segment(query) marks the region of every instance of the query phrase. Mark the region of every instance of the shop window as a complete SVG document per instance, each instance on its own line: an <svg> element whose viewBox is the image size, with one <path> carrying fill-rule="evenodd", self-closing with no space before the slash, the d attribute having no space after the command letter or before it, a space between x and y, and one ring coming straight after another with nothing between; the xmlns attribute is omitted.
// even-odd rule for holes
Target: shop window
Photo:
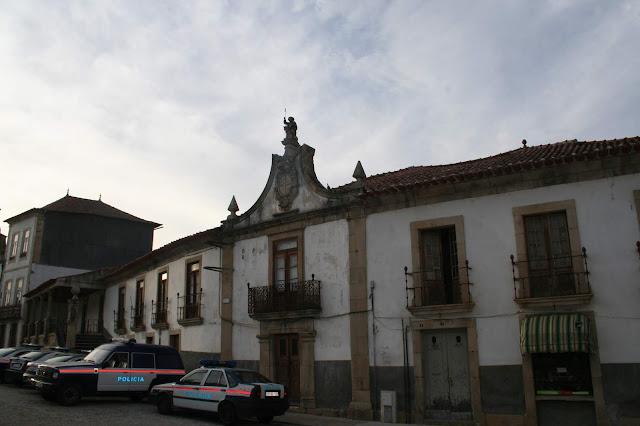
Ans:
<svg viewBox="0 0 640 426"><path fill-rule="evenodd" d="M535 387L537 395L592 395L593 390L592 386L589 354L581 352L570 352L566 353L540 353L532 354L532 359L534 375Z"/></svg>

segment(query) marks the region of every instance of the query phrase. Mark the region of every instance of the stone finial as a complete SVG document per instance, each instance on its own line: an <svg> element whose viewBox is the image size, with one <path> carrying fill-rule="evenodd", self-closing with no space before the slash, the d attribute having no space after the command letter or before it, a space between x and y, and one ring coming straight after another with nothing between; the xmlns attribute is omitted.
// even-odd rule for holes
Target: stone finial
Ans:
<svg viewBox="0 0 640 426"><path fill-rule="evenodd" d="M526 148L527 148L527 143L526 139L523 139L522 142L523 147Z"/></svg>
<svg viewBox="0 0 640 426"><path fill-rule="evenodd" d="M228 219L231 219L237 216L236 214L239 210L235 197L236 196L233 196L229 206L228 209L228 210L230 213L228 217Z"/></svg>
<svg viewBox="0 0 640 426"><path fill-rule="evenodd" d="M359 181L363 180L367 177L365 173L362 165L360 161L358 161L356 167L352 176Z"/></svg>

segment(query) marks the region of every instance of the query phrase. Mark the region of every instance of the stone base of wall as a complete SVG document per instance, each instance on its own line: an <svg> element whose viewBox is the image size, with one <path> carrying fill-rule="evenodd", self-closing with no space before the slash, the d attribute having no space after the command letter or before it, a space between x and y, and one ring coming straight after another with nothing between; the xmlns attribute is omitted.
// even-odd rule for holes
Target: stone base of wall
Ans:
<svg viewBox="0 0 640 426"><path fill-rule="evenodd" d="M288 411L295 413L315 415L321 416L332 417L341 417L346 418L347 414L347 410L343 410L324 408L305 408L297 406L291 406Z"/></svg>

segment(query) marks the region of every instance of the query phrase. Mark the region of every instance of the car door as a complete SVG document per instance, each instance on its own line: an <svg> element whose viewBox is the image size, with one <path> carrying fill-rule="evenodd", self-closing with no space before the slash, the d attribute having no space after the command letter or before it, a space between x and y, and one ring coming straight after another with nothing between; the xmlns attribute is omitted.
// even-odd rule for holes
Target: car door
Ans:
<svg viewBox="0 0 640 426"><path fill-rule="evenodd" d="M206 407L206 411L213 411L217 412L219 402L225 399L228 386L223 370L214 370L210 371L205 380L205 386L202 390L209 396L206 396L207 400Z"/></svg>
<svg viewBox="0 0 640 426"><path fill-rule="evenodd" d="M130 382L129 353L127 352L113 352L107 360L103 363L103 367L97 370L98 377L97 392L120 392L129 390Z"/></svg>
<svg viewBox="0 0 640 426"><path fill-rule="evenodd" d="M149 388L150 384L156 376L155 367L156 369L155 354L151 353L131 352L131 359L130 383L129 390L132 391L137 391L146 392Z"/></svg>
<svg viewBox="0 0 640 426"><path fill-rule="evenodd" d="M173 388L173 405L177 407L196 409L200 409L199 406L198 396L204 379L208 372L206 369L198 369L193 371L181 379Z"/></svg>

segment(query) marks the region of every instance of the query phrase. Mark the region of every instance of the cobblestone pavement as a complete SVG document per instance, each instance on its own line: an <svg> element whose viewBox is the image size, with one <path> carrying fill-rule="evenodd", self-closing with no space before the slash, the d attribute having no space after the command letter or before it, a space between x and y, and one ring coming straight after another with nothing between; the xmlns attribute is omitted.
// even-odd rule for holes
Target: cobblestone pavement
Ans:
<svg viewBox="0 0 640 426"><path fill-rule="evenodd" d="M79 405L71 407L61 406L54 402L45 401L35 389L21 388L8 384L0 384L0 424L8 426L41 425L92 425L90 426L120 424L124 426L137 425L196 425L200 424L219 425L214 414L180 411L170 416L159 415L155 406L145 401L136 402L124 397L84 397ZM294 413L288 413L273 420L272 425L307 425L312 426L353 425L382 425L385 423L373 422L362 422L339 418L316 416ZM237 422L237 426L260 425L255 419Z"/></svg>

